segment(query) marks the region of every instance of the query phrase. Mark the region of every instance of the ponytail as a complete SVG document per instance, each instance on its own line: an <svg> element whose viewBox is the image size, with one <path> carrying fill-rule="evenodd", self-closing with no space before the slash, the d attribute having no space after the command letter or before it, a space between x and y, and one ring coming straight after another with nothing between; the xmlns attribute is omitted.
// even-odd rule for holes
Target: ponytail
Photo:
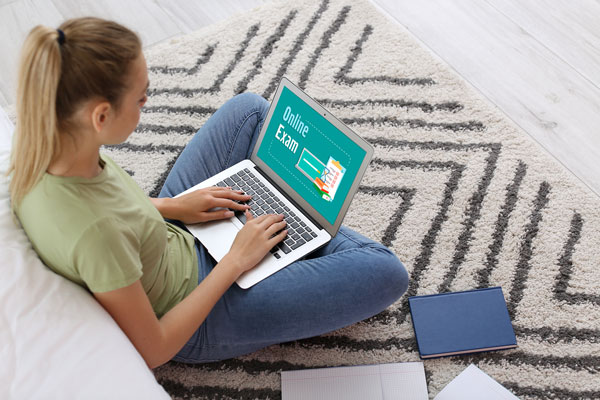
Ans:
<svg viewBox="0 0 600 400"><path fill-rule="evenodd" d="M135 33L119 24L97 18L88 17L67 20L57 29L40 26L34 27L26 39L21 53L17 89L17 121L8 174L12 175L9 186L12 208L15 209L24 197L41 179L54 157L60 153L61 135L76 133L77 124L72 117L83 102L95 98L100 98L110 102L115 109L119 109L122 96L128 84L127 77L131 64L141 53L141 41Z"/></svg>
<svg viewBox="0 0 600 400"><path fill-rule="evenodd" d="M45 172L54 154L60 151L60 143L57 123L56 102L57 93L61 72L61 56L57 30L41 26L37 26L30 33L25 41L21 56L18 79L17 94L17 122L9 171L13 175L9 187L13 208L39 180Z"/></svg>

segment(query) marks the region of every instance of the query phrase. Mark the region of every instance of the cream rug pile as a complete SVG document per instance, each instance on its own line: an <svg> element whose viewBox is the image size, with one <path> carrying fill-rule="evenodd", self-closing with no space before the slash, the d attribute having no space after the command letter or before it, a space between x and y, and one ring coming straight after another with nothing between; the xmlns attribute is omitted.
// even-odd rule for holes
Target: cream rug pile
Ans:
<svg viewBox="0 0 600 400"><path fill-rule="evenodd" d="M270 98L281 76L286 75L375 146L375 156L344 223L391 247L408 268L411 279L408 292L402 299L374 318L321 337L274 346L244 357L217 363L195 366L170 363L156 370L156 378L174 398L240 399L280 399L280 371L316 367L413 361L420 360L407 307L408 296L495 286L502 286L517 337L518 348L514 350L424 361L430 398L472 362L522 399L569 399L600 398L600 202L528 137L398 25L384 17L366 1L343 0L293 1L265 5L254 11L147 50L152 93L136 133L126 143L107 152L133 175L148 194L156 195L171 165L194 133L220 105L237 93L251 91Z"/></svg>

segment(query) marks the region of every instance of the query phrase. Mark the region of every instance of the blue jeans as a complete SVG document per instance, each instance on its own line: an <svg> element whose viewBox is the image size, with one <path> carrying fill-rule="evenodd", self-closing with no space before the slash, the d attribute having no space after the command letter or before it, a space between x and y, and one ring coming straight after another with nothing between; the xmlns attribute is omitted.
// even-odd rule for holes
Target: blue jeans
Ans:
<svg viewBox="0 0 600 400"><path fill-rule="evenodd" d="M408 275L403 265L389 249L343 226L337 235L325 246L301 260L294 263L246 290L234 284L217 303L204 322L186 344L173 359L180 362L195 363L221 360L246 354L270 345L314 336L335 330L362 320L380 312L398 299L408 288ZM173 167L160 193L160 197L171 197L250 156L270 104L260 96L247 93L234 97L221 107L196 134L183 151ZM199 281L205 278L216 264L203 246L197 242Z"/></svg>

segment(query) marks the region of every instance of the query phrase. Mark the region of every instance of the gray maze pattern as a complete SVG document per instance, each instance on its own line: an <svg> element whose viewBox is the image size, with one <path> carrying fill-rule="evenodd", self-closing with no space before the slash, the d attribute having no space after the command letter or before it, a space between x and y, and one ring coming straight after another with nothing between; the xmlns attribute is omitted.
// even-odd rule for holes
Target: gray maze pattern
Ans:
<svg viewBox="0 0 600 400"><path fill-rule="evenodd" d="M409 355L405 360L418 360L417 346L411 330L407 297L418 294L420 286L433 268L443 268L443 279L437 288L439 292L451 291L460 270L471 251L484 204L489 195L501 198L502 204L493 223L493 232L480 268L475 275L475 288L496 285L491 276L498 268L510 221L518 208L527 208L527 222L520 237L517 263L513 267L512 285L504 288L510 314L515 320L527 286L539 228L552 197L554 187L547 181L540 182L534 200L525 205L521 194L529 169L527 160L518 160L514 170L500 172L498 167L505 146L489 135L488 141L399 140L380 136L367 138L377 150L371 168L399 171L421 171L447 177L433 183L441 189L441 197L430 205L435 211L433 218L422 221L427 225L414 260L409 260L410 286L401 301L361 324L365 326L397 326L399 334L383 339L371 339L359 333L353 336L351 327L340 333L280 345L292 351L335 352L355 354L385 351ZM278 52L286 53L259 93L269 99L281 77L288 73L299 57L306 60L295 77L300 87L307 88L325 53L332 49L339 33L355 10L352 1L341 5L328 0L310 5L286 10L270 33L262 33L262 23L248 23L244 37L227 57L228 61L214 80L203 76L203 71L213 63L222 45L218 37L208 38L194 65L189 67L150 64L149 71L155 75L203 83L196 86L153 86L150 96L162 96L160 104L150 103L146 108L136 134L129 142L106 149L153 196L157 195L170 169L188 141L199 127L189 120L205 121L218 107L202 101L204 95L219 95L224 99L247 90L256 79L264 74L264 66ZM473 133L473 137L481 138L487 127L483 122L473 118L459 99L438 102L425 100L428 89L440 84L433 77L372 75L353 71L367 46L379 26L365 21L363 26L355 27L356 41L350 48L336 49L347 58L329 79L341 88L360 88L364 83L385 85L385 98L353 100L332 97L316 99L327 107L338 109L396 109L420 111L425 117L403 118L393 115L341 118L345 123L356 128L382 126L410 131L418 129L452 133ZM158 380L172 396L215 399L280 398L279 386L273 383L281 370L323 367L340 364L315 364L287 360L267 361L251 356L215 363L191 366L172 363L157 369ZM425 365L429 384L434 384L436 371L450 365L466 366L470 363L502 366L508 369L525 367L554 369L558 380L564 371L585 371L596 375L600 370L600 357L598 353L581 356L563 356L518 350L450 358ZM556 262L560 269L550 290L555 300L572 304L589 304L600 307L600 295L574 292L570 284L573 274L573 258L586 224L586 217L577 211L564 210L572 215L569 232L562 240L560 255ZM398 230L416 204L416 195L421 188L403 186L401 182L391 182L387 185L362 185L359 190L361 195L395 199L397 207L391 211L379 241L391 247L399 239ZM559 345L574 343L597 344L600 340L600 328L579 329L542 326L524 326L514 323L518 340L531 339ZM550 385L541 389L525 377L520 381L499 381L522 398L558 398L565 399L600 398L599 390L579 390L576 384L567 389ZM483 156L483 165L464 205L464 215L458 224L450 219L450 209L455 205L459 188L464 186L470 157ZM457 225L458 236L448 266L431 265L438 249L441 231L452 223ZM425 159L421 157L392 159L385 156L389 149L410 153L444 154L457 157ZM500 173L512 177L501 194L490 193L491 184ZM423 88L420 99L414 100L397 95L394 88ZM234 383L240 380L259 380L265 374L271 378L257 388L243 388ZM181 116L184 122L165 125L154 122L153 115ZM460 122L427 118L435 112L464 117ZM230 383L211 384L210 376L213 372L229 377ZM297 32L293 32L292 23L305 14L311 15ZM157 139L155 144L135 139L145 134ZM258 54L250 57L247 52L252 45L259 48ZM183 377L190 374L199 376L192 385ZM292 44L279 49L280 42L291 37ZM138 159L160 160L149 167Z"/></svg>

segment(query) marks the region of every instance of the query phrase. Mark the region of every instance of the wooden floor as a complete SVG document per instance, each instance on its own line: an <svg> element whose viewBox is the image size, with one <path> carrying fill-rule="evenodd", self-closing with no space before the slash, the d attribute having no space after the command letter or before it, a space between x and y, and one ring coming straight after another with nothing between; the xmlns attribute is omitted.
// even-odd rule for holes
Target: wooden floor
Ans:
<svg viewBox="0 0 600 400"><path fill-rule="evenodd" d="M383 10L405 27L513 120L581 180L600 195L600 0L452 0L401 1L395 0L372 0Z"/></svg>
<svg viewBox="0 0 600 400"><path fill-rule="evenodd" d="M14 103L14 97L18 56L22 43L30 29L39 24L56 27L65 19L84 16L94 16L114 20L123 24L138 33L146 47L179 35L191 32L231 16L252 9L266 1L262 0L129 0L0 0L0 52L5 55L0 65L0 106Z"/></svg>
<svg viewBox="0 0 600 400"><path fill-rule="evenodd" d="M382 11L410 32L502 110L590 188L600 195L600 22L600 0L422 0L370 0ZM0 107L13 103L17 56L26 33L37 24L56 26L65 19L87 14L116 20L137 31L146 46L183 34L253 8L269 0L221 0L217 1L165 0L0 0L0 49L4 55L0 67Z"/></svg>

